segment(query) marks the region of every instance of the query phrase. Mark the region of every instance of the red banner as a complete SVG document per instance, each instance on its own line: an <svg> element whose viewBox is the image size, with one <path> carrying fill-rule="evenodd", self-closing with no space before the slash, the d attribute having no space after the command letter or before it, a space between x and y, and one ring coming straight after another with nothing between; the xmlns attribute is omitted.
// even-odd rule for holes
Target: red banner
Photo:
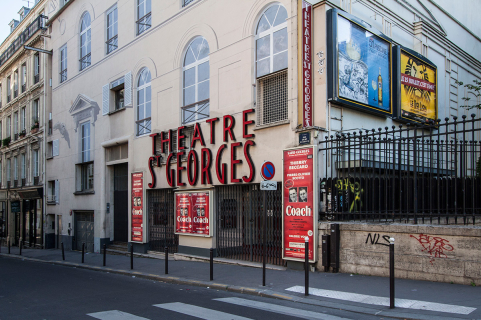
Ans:
<svg viewBox="0 0 481 320"><path fill-rule="evenodd" d="M192 193L192 216L193 224L192 233L197 234L202 234L209 235L209 221L210 217L209 206L209 193Z"/></svg>
<svg viewBox="0 0 481 320"><path fill-rule="evenodd" d="M132 173L131 181L132 185L131 192L132 196L131 203L132 212L131 221L131 241L139 242L143 242L143 173Z"/></svg>
<svg viewBox="0 0 481 320"><path fill-rule="evenodd" d="M188 192L182 193L180 192L175 194L176 204L176 233L203 235L210 235L210 197L208 192Z"/></svg>
<svg viewBox="0 0 481 320"><path fill-rule="evenodd" d="M315 238L315 225L314 202L315 198L314 187L314 157L313 148L306 148L302 149L285 150L283 159L284 171L283 184L284 188L283 193L284 206L283 221L283 258L305 259L305 237L309 237L309 260L314 260L314 251L318 248L314 242Z"/></svg>
<svg viewBox="0 0 481 320"><path fill-rule="evenodd" d="M303 127L309 127L313 125L312 120L312 71L311 60L312 50L311 46L312 22L312 5L302 0L302 68L302 72L303 108Z"/></svg>
<svg viewBox="0 0 481 320"><path fill-rule="evenodd" d="M417 88L417 89L424 90L431 92L435 92L436 91L435 84L425 80L413 77L409 75L403 74L401 74L401 84Z"/></svg>

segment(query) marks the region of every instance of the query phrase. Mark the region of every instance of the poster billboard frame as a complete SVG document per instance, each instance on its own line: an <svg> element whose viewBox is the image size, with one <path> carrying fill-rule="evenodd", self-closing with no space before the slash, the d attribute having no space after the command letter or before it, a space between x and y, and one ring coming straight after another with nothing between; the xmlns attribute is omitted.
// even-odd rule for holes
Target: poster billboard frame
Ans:
<svg viewBox="0 0 481 320"><path fill-rule="evenodd" d="M393 80L393 101L396 101L393 115L395 120L405 123L410 123L415 122L421 124L429 125L429 120L437 120L438 116L438 104L439 100L438 93L438 70L436 65L431 61L422 55L410 49L400 45L393 46L393 61L394 61L392 74ZM401 53L411 56L434 69L435 75L435 86L436 84L435 93L435 115L434 119L407 117L402 115L402 104L401 100L402 96L401 69Z"/></svg>
<svg viewBox="0 0 481 320"><path fill-rule="evenodd" d="M132 172L131 175L131 192L130 199L131 197L130 216L130 233L129 231L130 242L139 243L144 243L145 239L145 234L146 226L145 221L146 221L145 217L146 211L144 207L145 207L145 197L144 178L144 174L143 170L138 172ZM137 174L141 174L142 188L141 196L141 200L142 206L141 204L142 212L142 239L141 241L137 240L132 240L134 239L133 234L134 230L133 221L134 200L133 202L134 196L134 175L139 175Z"/></svg>
<svg viewBox="0 0 481 320"><path fill-rule="evenodd" d="M174 213L175 211L174 220L174 234L178 235L187 236L201 237L206 238L213 237L213 221L215 218L213 203L213 189L196 189L194 190L178 190L174 192ZM177 232L177 218L176 220L177 213L177 209L176 194L191 194L193 193L208 193L209 199L209 224L208 222L209 230L209 234L199 234L191 233Z"/></svg>
<svg viewBox="0 0 481 320"><path fill-rule="evenodd" d="M313 159L313 168L312 172L313 178L312 177L314 199L313 200L313 217L312 215L313 223L313 241L309 243L309 248L313 250L313 259L309 259L309 263L314 263L318 261L318 252L319 232L318 228L319 212L319 195L318 172L318 150L316 145L305 145L307 146L302 146L284 149L283 148L282 155L282 223L282 259L291 261L295 261L304 262L306 258L297 258L287 257L284 255L285 251L284 241L285 239L285 234L284 230L285 224L284 189L285 187L284 152L288 151L306 149L312 149Z"/></svg>
<svg viewBox="0 0 481 320"><path fill-rule="evenodd" d="M356 17L341 10L333 8L327 11L327 48L328 100L335 103L354 109L383 117L393 116L393 61L392 40L366 22ZM385 110L357 101L340 96L339 91L339 60L338 31L338 16L340 16L370 33L388 43L389 53L388 61L389 65L387 69L389 73L389 110ZM368 87L371 85L368 82Z"/></svg>

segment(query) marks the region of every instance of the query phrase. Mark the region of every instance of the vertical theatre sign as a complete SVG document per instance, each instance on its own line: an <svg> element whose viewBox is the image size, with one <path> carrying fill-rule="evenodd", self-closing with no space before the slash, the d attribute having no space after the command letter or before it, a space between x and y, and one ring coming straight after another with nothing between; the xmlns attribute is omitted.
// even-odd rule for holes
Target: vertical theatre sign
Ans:
<svg viewBox="0 0 481 320"><path fill-rule="evenodd" d="M132 185L131 191L132 193L131 206L132 210L131 223L131 242L143 242L143 172L138 173L132 173L131 181Z"/></svg>
<svg viewBox="0 0 481 320"><path fill-rule="evenodd" d="M209 191L198 191L194 192L177 192L175 195L175 203L176 207L175 212L175 229L177 234L190 235L207 236L211 236L210 211L211 205L210 201L212 197Z"/></svg>
<svg viewBox="0 0 481 320"><path fill-rule="evenodd" d="M302 119L302 123L303 127L309 127L313 126L312 97L312 48L311 44L312 26L312 5L305 1L299 1L299 12L302 12L302 18L300 21L301 27L299 28L300 36L299 34L300 53L301 59L299 59L300 63L299 69L301 73L298 78L303 85L299 87L302 91L300 95L299 94L300 99Z"/></svg>
<svg viewBox="0 0 481 320"><path fill-rule="evenodd" d="M315 262L317 255L317 223L318 219L317 206L317 185L315 182L317 157L313 147L304 147L284 150L283 155L283 253L283 259L304 261L305 257L305 237L309 237L309 258L310 262Z"/></svg>

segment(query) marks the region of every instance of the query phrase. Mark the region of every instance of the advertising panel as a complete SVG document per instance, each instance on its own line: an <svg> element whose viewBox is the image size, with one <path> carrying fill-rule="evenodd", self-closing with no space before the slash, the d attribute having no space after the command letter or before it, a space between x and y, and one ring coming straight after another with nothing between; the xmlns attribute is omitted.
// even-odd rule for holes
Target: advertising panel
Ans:
<svg viewBox="0 0 481 320"><path fill-rule="evenodd" d="M329 47L328 64L331 63L331 69L329 69L329 87L330 97L335 101L373 113L387 115L392 114L391 91L391 42L378 31L368 26L360 20L351 15L334 9L329 11L328 20L331 31L328 35L328 43Z"/></svg>
<svg viewBox="0 0 481 320"><path fill-rule="evenodd" d="M175 206L176 217L175 229L177 234L191 235L206 236L210 236L211 228L211 214L210 210L211 206L210 200L212 199L209 191L204 191L202 192L177 192L175 195Z"/></svg>
<svg viewBox="0 0 481 320"><path fill-rule="evenodd" d="M401 90L400 95L401 117L423 122L437 119L437 93L436 89L437 78L436 67L418 58L404 50L400 51L400 72Z"/></svg>
<svg viewBox="0 0 481 320"><path fill-rule="evenodd" d="M314 262L316 258L317 246L317 185L314 183L315 179L316 157L313 147L300 148L284 150L283 155L283 259L304 261L305 257L305 237L309 237L309 261Z"/></svg>
<svg viewBox="0 0 481 320"><path fill-rule="evenodd" d="M131 242L143 242L143 172L137 173L132 173L131 180L132 185L131 192L131 206L132 210L131 221Z"/></svg>

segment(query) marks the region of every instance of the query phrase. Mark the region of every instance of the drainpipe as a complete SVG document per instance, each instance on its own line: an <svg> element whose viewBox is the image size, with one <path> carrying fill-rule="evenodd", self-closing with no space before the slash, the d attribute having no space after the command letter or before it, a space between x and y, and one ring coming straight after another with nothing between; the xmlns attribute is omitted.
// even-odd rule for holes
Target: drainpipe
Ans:
<svg viewBox="0 0 481 320"><path fill-rule="evenodd" d="M43 150L42 154L43 154L42 164L43 170L42 174L43 178L43 185L42 218L43 224L42 228L43 238L43 243L44 249L46 242L46 231L45 229L47 217L46 214L46 172L46 140L47 136L46 119L46 110L47 102L46 98L47 98L46 92L48 88L49 84L47 77L47 71L46 60L47 54L43 53L44 77L44 82L43 105L44 105L43 112L43 118L44 124L43 141L42 146ZM43 38L43 49L46 50L46 42L45 37L41 37Z"/></svg>

